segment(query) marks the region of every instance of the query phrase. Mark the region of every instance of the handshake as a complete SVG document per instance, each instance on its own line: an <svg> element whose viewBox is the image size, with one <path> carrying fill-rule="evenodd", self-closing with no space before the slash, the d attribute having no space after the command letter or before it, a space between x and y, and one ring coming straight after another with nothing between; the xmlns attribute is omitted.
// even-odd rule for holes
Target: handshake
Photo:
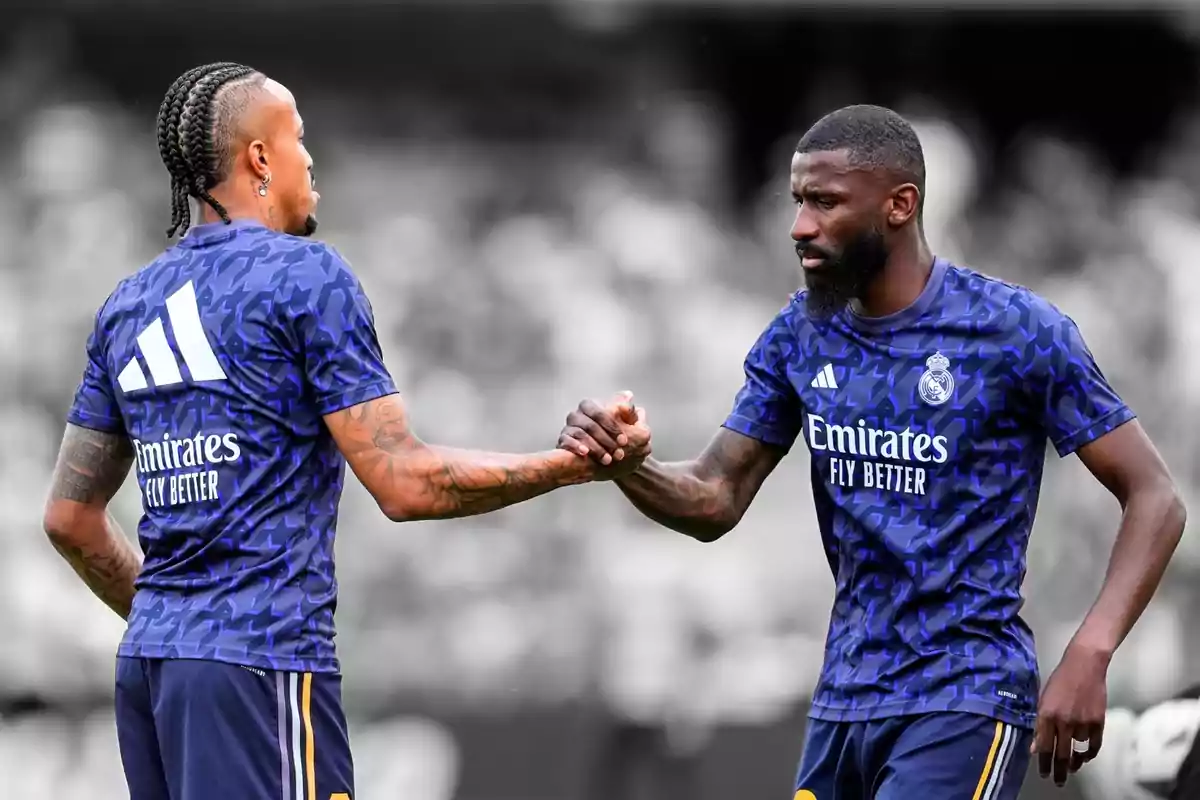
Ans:
<svg viewBox="0 0 1200 800"><path fill-rule="evenodd" d="M566 424L559 436L558 447L594 461L594 480L610 480L626 476L636 471L651 453L651 432L648 426L645 409L634 406L632 392L620 392L606 406L591 400L584 400L566 417Z"/></svg>

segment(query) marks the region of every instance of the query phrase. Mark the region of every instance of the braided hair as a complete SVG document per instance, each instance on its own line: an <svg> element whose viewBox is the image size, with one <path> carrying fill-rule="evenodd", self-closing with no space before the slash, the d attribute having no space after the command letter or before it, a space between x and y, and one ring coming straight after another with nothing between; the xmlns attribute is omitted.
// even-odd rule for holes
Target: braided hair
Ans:
<svg viewBox="0 0 1200 800"><path fill-rule="evenodd" d="M227 210L209 193L211 189L227 177L230 165L227 142L214 142L214 100L221 89L234 82L260 75L255 69L232 62L220 62L191 69L179 76L167 91L157 116L157 136L160 155L171 177L171 225L167 232L168 237L187 230L191 222L190 198L195 197L213 208L224 222L231 222Z"/></svg>

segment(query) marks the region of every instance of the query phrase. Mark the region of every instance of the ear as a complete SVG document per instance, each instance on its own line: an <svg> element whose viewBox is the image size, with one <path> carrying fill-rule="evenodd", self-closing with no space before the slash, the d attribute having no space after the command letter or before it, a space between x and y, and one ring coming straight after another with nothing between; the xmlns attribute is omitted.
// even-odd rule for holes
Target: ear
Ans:
<svg viewBox="0 0 1200 800"><path fill-rule="evenodd" d="M895 229L901 227L918 215L921 201L920 191L916 185L908 183L900 186L894 190L890 199L887 220L888 224Z"/></svg>
<svg viewBox="0 0 1200 800"><path fill-rule="evenodd" d="M247 152L250 170L259 180L263 179L270 174L269 160L267 148L266 144L260 140L254 140L248 145Z"/></svg>

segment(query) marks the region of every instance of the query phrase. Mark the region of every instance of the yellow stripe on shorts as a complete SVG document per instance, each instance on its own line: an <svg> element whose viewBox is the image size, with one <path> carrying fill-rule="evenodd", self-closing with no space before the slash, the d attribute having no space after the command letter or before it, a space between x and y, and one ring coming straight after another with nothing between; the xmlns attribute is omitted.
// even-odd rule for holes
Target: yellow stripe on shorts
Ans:
<svg viewBox="0 0 1200 800"><path fill-rule="evenodd" d="M1004 726L1003 722L997 722L993 739L985 764L972 800L981 800L982 796L991 776L992 770L996 762L996 756L999 749L1002 738Z"/></svg>

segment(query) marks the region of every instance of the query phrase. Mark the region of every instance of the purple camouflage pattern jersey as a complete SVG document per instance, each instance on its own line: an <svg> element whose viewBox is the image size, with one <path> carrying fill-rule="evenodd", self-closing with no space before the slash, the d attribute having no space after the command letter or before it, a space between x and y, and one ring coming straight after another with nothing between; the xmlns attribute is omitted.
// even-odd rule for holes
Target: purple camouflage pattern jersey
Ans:
<svg viewBox="0 0 1200 800"><path fill-rule="evenodd" d="M337 590L334 572L334 539L346 465L322 420L323 415L396 392L376 338L371 307L356 277L330 245L273 232L253 222L201 224L149 265L120 283L97 314L83 377L67 420L74 425L130 436L144 509L137 533L146 557L119 656L213 660L273 670L337 673L334 618Z"/></svg>
<svg viewBox="0 0 1200 800"><path fill-rule="evenodd" d="M1039 496L1048 438L1062 457L1135 418L1103 377L1074 322L1036 294L937 258L925 290L911 306L885 318L865 319L846 309L825 321L810 320L799 292L763 332L745 361L746 381L724 426L743 435L787 448L802 434L811 452L813 493L820 531L836 587L823 667L810 715L828 721L863 721L903 715L940 712L975 712L1021 727L1033 726L1039 689L1033 634L1020 615L1027 546Z"/></svg>

